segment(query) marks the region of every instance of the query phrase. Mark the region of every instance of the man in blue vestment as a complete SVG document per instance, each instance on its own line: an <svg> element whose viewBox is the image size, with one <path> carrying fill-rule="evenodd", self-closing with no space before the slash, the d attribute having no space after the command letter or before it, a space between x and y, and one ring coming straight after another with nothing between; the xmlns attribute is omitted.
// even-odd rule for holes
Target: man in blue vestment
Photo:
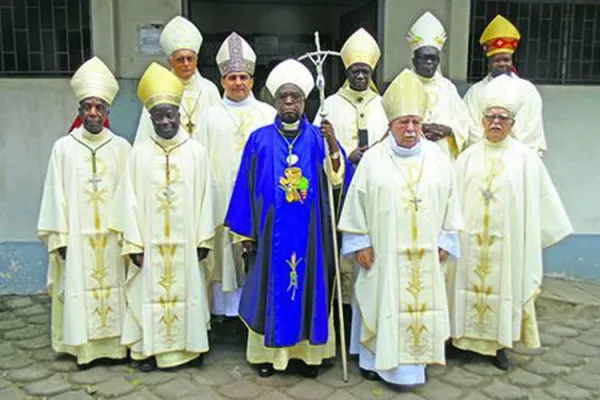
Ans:
<svg viewBox="0 0 600 400"><path fill-rule="evenodd" d="M343 194L350 181L352 168L337 141L331 124L324 120L319 128L309 123L304 113L305 100L315 85L310 70L296 60L286 60L277 66L268 77L266 85L273 96L278 115L273 124L261 128L252 133L246 144L225 223L234 235L236 241L242 242L248 267L248 272L239 308L239 315L249 328L247 360L258 367L260 376L271 376L275 370L286 370L290 358L302 361L301 373L307 377L316 377L322 361L335 355L335 336L332 321L332 290L335 274L333 236L329 201L339 206ZM328 183L336 189L337 198L329 198Z"/></svg>

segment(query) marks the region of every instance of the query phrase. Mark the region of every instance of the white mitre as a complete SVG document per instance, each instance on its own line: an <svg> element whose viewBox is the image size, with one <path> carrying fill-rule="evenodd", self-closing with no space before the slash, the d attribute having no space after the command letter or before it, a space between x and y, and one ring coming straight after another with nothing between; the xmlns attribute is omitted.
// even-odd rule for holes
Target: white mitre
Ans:
<svg viewBox="0 0 600 400"><path fill-rule="evenodd" d="M97 57L93 58L85 62L75 73L70 81L70 85L78 102L90 97L96 97L102 99L111 105L119 89L119 86L114 76L106 65Z"/></svg>
<svg viewBox="0 0 600 400"><path fill-rule="evenodd" d="M427 11L413 24L408 33L407 38L410 47L413 52L423 47L430 46L437 48L440 52L443 47L447 38L445 30L441 23L434 15Z"/></svg>
<svg viewBox="0 0 600 400"><path fill-rule="evenodd" d="M518 84L515 79L503 74L493 79L485 86L483 100L483 107L482 112L484 113L489 109L493 107L498 107L506 109L508 111L514 116L522 106L523 102L523 98L519 89Z"/></svg>
<svg viewBox="0 0 600 400"><path fill-rule="evenodd" d="M256 54L250 46L241 36L234 32L233 32L222 44L217 54L216 59L221 75L221 77L233 72L245 72L250 75L254 75L256 60Z"/></svg>
<svg viewBox="0 0 600 400"><path fill-rule="evenodd" d="M272 95L275 96L275 94L280 87L286 84L293 84L299 87L307 98L315 85L313 76L306 66L294 59L287 59L276 66L269 75L266 82L266 86Z"/></svg>
<svg viewBox="0 0 600 400"><path fill-rule="evenodd" d="M191 50L198 53L203 41L202 35L195 25L188 20L180 16L176 16L170 21L164 27L160 37L160 44L166 54L170 56L176 51L184 49Z"/></svg>

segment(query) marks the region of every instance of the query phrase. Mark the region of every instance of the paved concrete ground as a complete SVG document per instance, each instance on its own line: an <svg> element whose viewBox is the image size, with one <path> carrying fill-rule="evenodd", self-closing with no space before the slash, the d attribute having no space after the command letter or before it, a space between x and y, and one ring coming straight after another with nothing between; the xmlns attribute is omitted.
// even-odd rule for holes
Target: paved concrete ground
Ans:
<svg viewBox="0 0 600 400"><path fill-rule="evenodd" d="M516 350L510 353L513 368L507 373L498 370L483 359L465 357L450 361L447 367L435 366L429 368L429 381L425 386L406 393L401 393L382 384L365 381L359 375L355 360L351 360L351 374L348 384L341 382L339 364L323 370L316 380L303 379L293 374L279 374L263 380L244 362L244 346L213 346L202 368L185 367L166 372L140 373L125 365L106 365L79 372L73 358L56 355L49 347L49 299L45 296L0 296L0 399L32 399L81 400L94 398L143 399L243 399L266 400L291 399L328 399L341 400L364 399L466 399L470 400L485 399L600 399L600 285L548 278L544 283L545 291L538 303L543 349L532 353Z"/></svg>

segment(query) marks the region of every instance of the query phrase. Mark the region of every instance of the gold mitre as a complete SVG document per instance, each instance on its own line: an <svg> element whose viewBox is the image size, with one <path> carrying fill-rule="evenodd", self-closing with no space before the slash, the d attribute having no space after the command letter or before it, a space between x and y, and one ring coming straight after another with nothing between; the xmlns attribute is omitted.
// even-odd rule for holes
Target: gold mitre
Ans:
<svg viewBox="0 0 600 400"><path fill-rule="evenodd" d="M405 69L392 81L383 96L383 103L385 111L389 121L395 120L400 117L411 115L424 117L426 110L426 103L425 90L423 85L416 75L409 70Z"/></svg>
<svg viewBox="0 0 600 400"><path fill-rule="evenodd" d="M498 14L488 25L485 29L480 38L480 43L484 48L487 57L488 57L501 52L512 54L514 53L519 43L521 35L515 26L505 18Z"/></svg>
<svg viewBox="0 0 600 400"><path fill-rule="evenodd" d="M364 29L360 28L350 36L343 46L340 52L345 68L347 68L353 64L358 63L365 63L374 69L381 55L379 47L375 39Z"/></svg>
<svg viewBox="0 0 600 400"><path fill-rule="evenodd" d="M98 57L94 57L83 64L75 73L70 81L70 85L79 103L86 98L91 97L101 98L110 105L113 101L119 89L119 86L114 76L108 68Z"/></svg>
<svg viewBox="0 0 600 400"><path fill-rule="evenodd" d="M178 78L170 71L157 63L153 63L147 68L140 81L138 87L137 96L149 112L157 104L170 104L179 107L184 90L184 86Z"/></svg>
<svg viewBox="0 0 600 400"><path fill-rule="evenodd" d="M159 42L165 53L169 56L173 54L176 51L184 49L191 50L198 53L202 44L203 39L201 34L197 27L190 21L180 16L176 16L165 25L160 36Z"/></svg>

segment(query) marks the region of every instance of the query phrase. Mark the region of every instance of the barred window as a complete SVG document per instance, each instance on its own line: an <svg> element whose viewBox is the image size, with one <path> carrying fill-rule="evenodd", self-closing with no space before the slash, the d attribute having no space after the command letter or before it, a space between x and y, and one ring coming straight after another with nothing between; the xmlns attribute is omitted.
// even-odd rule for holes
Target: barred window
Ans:
<svg viewBox="0 0 600 400"><path fill-rule="evenodd" d="M511 1L471 0L471 22L469 44L470 52L469 56L468 77L469 81L476 81L487 75L487 61L478 40L486 26L497 14L501 14L513 23L521 33L521 42L514 56L514 62L519 74L535 83L546 84L600 84L600 7L600 0L515 0Z"/></svg>
<svg viewBox="0 0 600 400"><path fill-rule="evenodd" d="M72 74L91 55L91 32L89 11L90 7L89 0L0 0L0 76L59 76Z"/></svg>

